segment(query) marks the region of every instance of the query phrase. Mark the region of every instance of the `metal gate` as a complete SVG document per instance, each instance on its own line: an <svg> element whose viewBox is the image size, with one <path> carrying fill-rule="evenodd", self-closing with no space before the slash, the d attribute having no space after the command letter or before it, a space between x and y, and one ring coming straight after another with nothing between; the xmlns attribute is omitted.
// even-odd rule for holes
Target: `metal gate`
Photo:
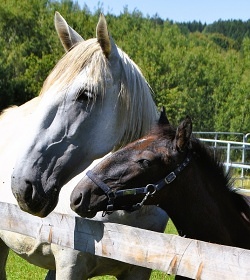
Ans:
<svg viewBox="0 0 250 280"><path fill-rule="evenodd" d="M207 143L211 147L213 148L215 153L220 153L225 166L226 172L230 171L235 181L235 186L243 188L250 187L250 143L248 143L248 138L250 134L223 132L194 132L194 135L202 141Z"/></svg>

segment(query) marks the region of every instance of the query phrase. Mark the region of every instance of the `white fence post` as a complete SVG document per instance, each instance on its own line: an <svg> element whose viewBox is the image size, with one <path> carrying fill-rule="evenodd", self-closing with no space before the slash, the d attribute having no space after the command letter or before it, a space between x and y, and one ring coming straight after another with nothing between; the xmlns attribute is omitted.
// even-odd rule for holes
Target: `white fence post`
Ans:
<svg viewBox="0 0 250 280"><path fill-rule="evenodd" d="M227 151L226 166L226 172L230 171L229 170L230 160L230 158L231 144L229 143L227 143Z"/></svg>

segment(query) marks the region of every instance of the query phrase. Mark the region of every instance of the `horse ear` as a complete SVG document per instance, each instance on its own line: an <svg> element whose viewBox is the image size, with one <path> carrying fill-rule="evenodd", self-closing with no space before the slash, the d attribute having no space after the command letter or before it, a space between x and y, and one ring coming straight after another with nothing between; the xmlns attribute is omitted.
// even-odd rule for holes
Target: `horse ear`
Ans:
<svg viewBox="0 0 250 280"><path fill-rule="evenodd" d="M105 56L109 59L112 57L110 56L116 56L117 52L117 48L112 38L109 34L106 20L103 14L100 14L99 20L96 29L96 36L99 43L102 49Z"/></svg>
<svg viewBox="0 0 250 280"><path fill-rule="evenodd" d="M158 121L158 123L159 125L164 124L170 124L170 123L166 115L166 112L165 107L162 107L161 111L160 112L160 117Z"/></svg>
<svg viewBox="0 0 250 280"><path fill-rule="evenodd" d="M69 26L65 20L60 14L61 13L57 12L55 13L54 22L57 33L64 48L66 52L70 50L72 47L78 43L83 41L84 39L73 29Z"/></svg>
<svg viewBox="0 0 250 280"><path fill-rule="evenodd" d="M177 150L180 151L184 151L185 148L189 145L189 141L192 133L192 122L190 117L188 116L187 115L186 119L181 122L177 129L174 141L174 145Z"/></svg>

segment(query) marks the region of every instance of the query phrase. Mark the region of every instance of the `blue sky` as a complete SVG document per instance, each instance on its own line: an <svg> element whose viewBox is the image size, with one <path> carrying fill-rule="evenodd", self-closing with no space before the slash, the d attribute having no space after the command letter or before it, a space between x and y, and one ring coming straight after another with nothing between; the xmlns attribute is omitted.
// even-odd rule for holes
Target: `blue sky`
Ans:
<svg viewBox="0 0 250 280"><path fill-rule="evenodd" d="M76 0L82 8L84 2L88 6L91 12L95 11L98 5L103 7L103 11L104 15L108 11L113 14L118 15L123 11L124 6L128 7L129 12L131 12L136 8L143 13L144 16L148 15L153 17L156 13L163 19L170 19L179 22L194 21L192 20L200 21L203 23L211 23L220 19L224 20L231 19L237 19L246 20L250 19L250 0L184 0L122 0L124 1L115 0Z"/></svg>

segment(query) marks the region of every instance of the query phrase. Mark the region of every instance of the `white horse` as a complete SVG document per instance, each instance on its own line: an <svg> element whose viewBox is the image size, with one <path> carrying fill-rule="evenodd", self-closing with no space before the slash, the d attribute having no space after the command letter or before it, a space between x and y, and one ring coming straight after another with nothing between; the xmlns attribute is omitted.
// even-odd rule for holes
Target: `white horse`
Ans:
<svg viewBox="0 0 250 280"><path fill-rule="evenodd" d="M37 216L44 217L50 213L56 206L61 188L72 178L78 174L91 164L93 160L102 157L116 147L133 140L146 133L153 123L157 121L158 113L151 95L151 89L135 63L122 51L117 47L108 33L105 19L101 14L96 31L97 39L91 39L84 41L78 33L68 26L64 19L56 14L56 27L60 35L61 41L68 52L58 63L45 82L41 92L37 106L28 122L23 141L15 164L11 182L13 192L21 209Z"/></svg>
<svg viewBox="0 0 250 280"><path fill-rule="evenodd" d="M0 200L13 203L17 203L11 191L11 173L14 167L14 172L12 176L13 190L20 205L24 210L43 217L53 210L56 205L61 187L68 182L61 194L58 206L55 210L65 213L73 213L70 209L69 204L70 186L74 187L76 183L75 179L69 182L70 178L84 169L96 158L100 157L114 148L130 141L147 132L152 123L157 119L157 110L152 100L150 88L138 68L123 51L117 48L109 36L105 19L101 15L97 28L97 38L83 41L82 37L73 30L57 12L55 18L55 24L60 38L67 52L48 77L39 96L19 107L10 108L0 116L0 129L1 133L0 146L1 161L0 176ZM116 276L120 279L149 279L150 270L87 254L50 244L42 244L37 240L18 234L4 231L0 231L0 279L6 279L5 266L9 248L31 263L50 270L46 279L85 279L97 275L111 274ZM158 208L143 208L140 214L120 212L100 219L160 231L164 230L167 220L167 214ZM137 215L140 215L140 225L137 219ZM16 157L21 150L15 166Z"/></svg>

